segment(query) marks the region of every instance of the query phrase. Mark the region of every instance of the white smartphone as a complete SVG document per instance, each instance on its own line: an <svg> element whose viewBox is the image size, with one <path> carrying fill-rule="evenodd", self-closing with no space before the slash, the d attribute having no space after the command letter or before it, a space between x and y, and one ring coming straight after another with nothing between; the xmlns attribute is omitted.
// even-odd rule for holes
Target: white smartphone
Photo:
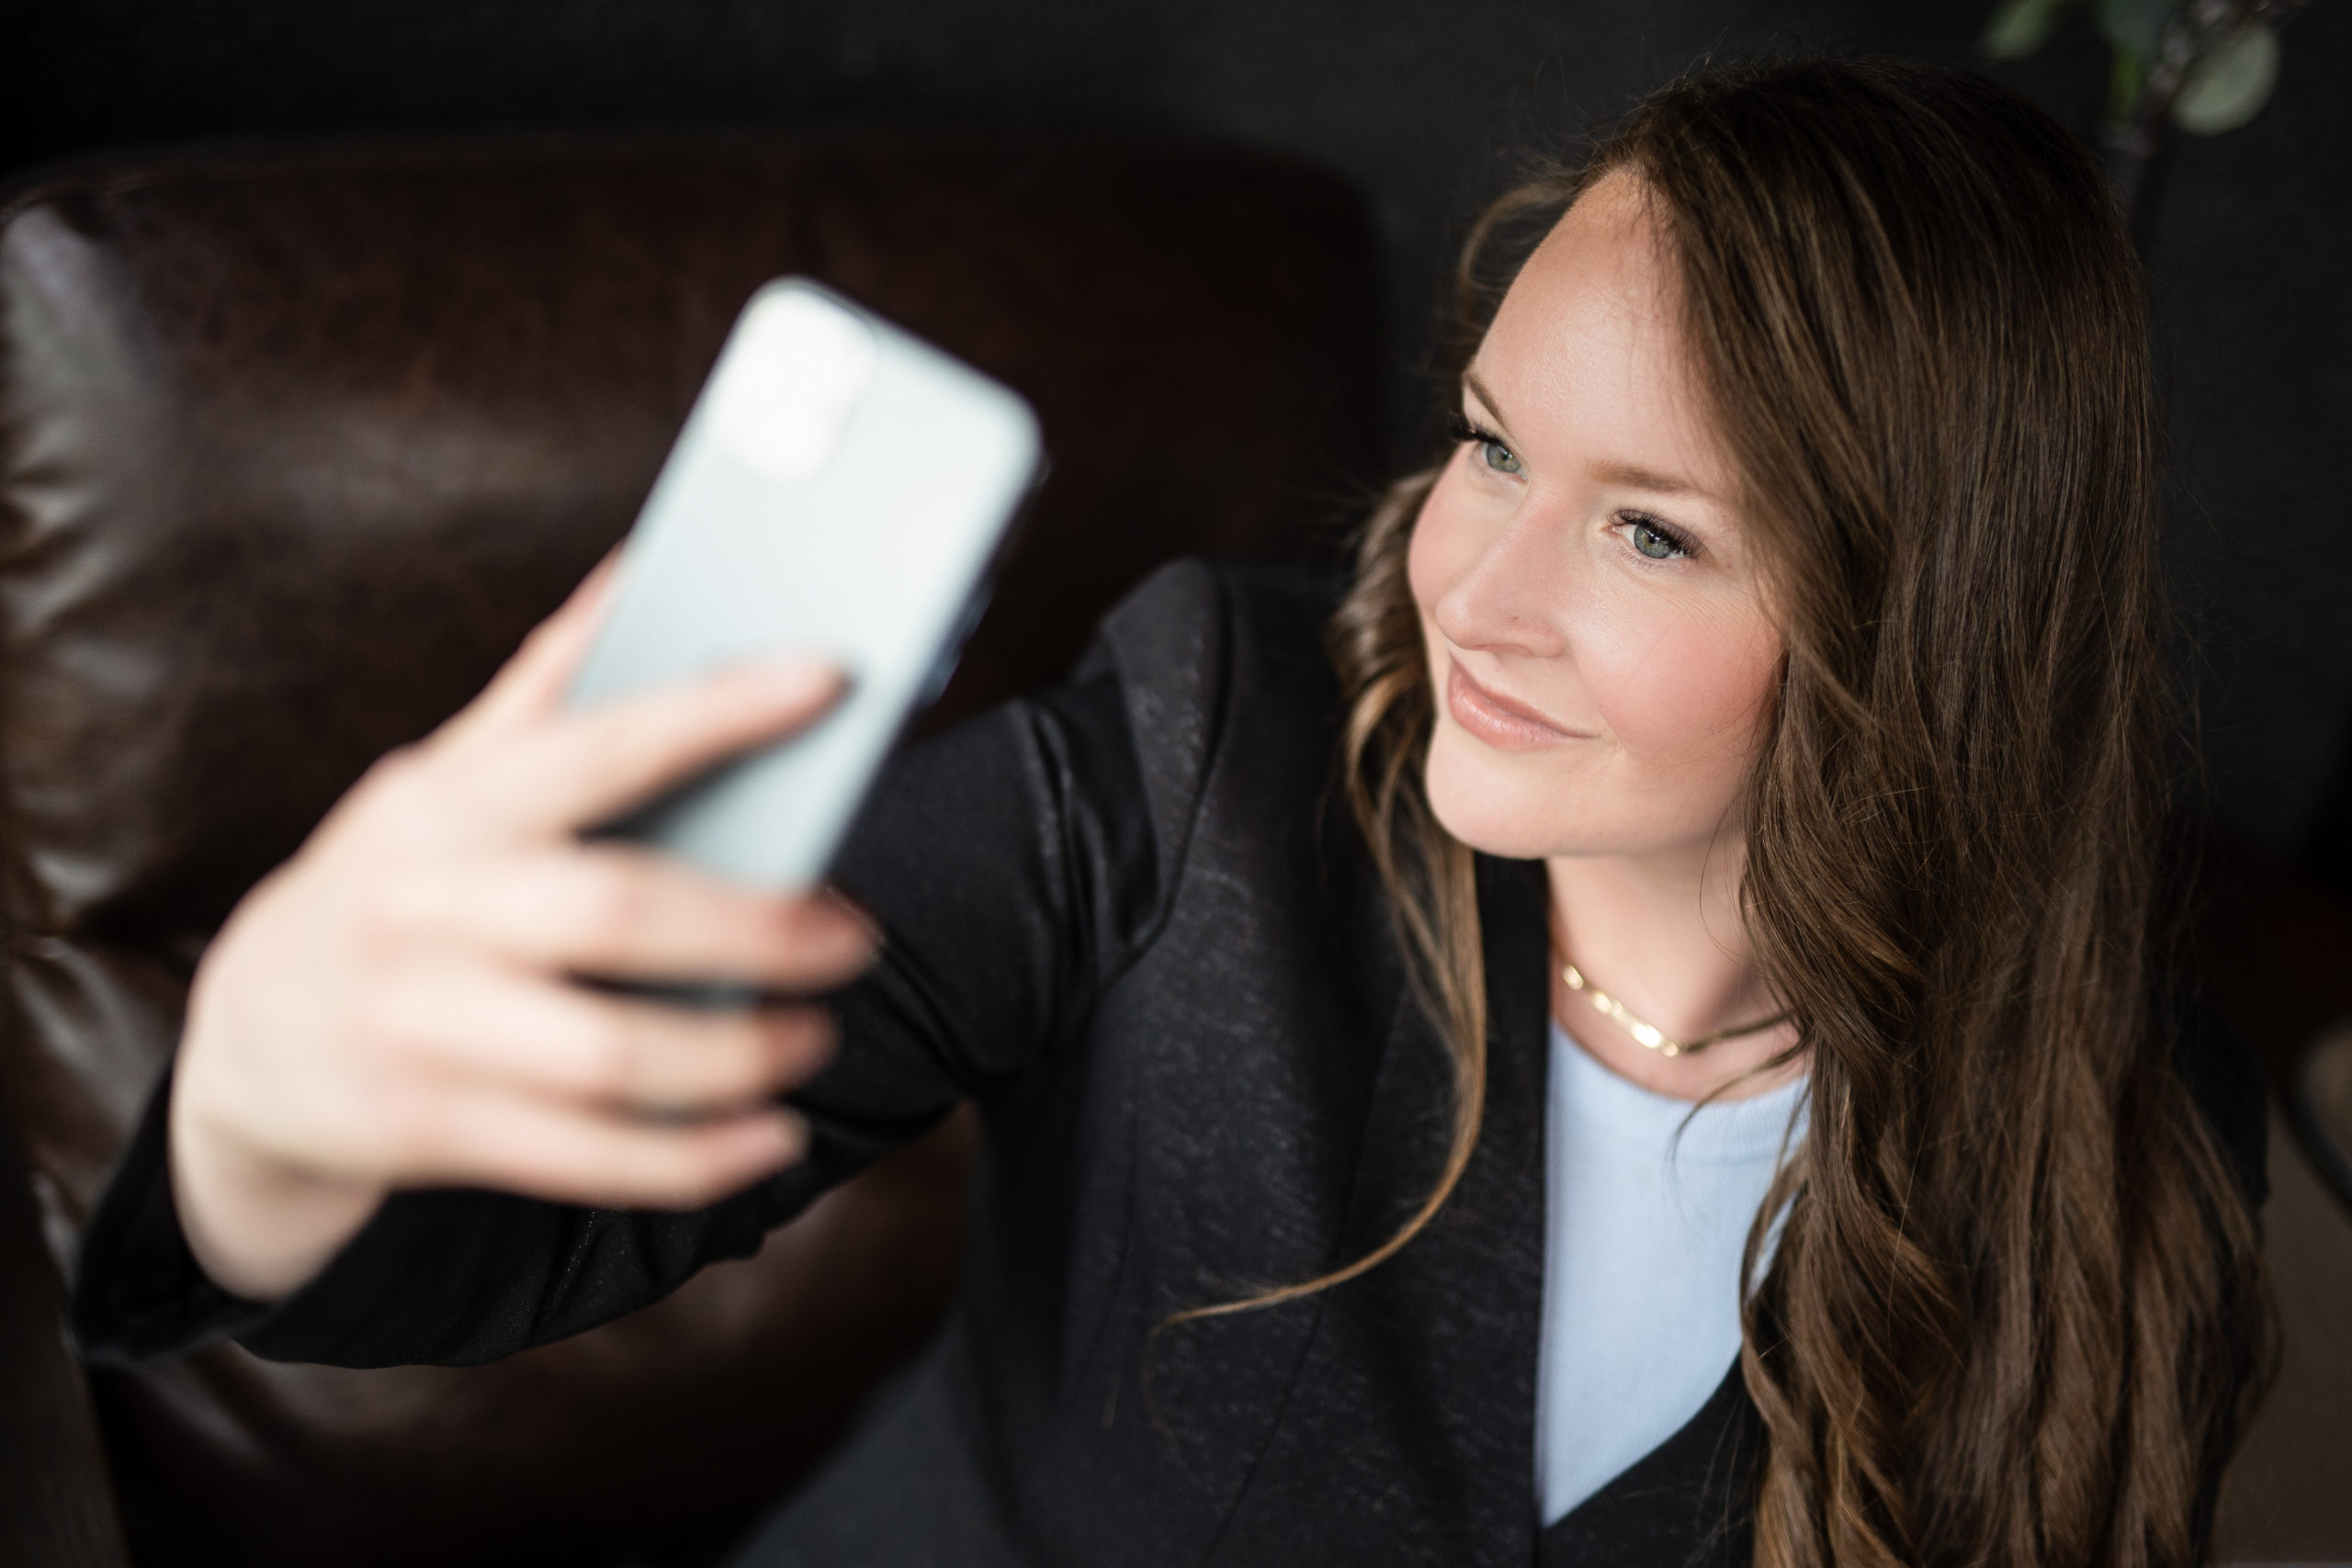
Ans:
<svg viewBox="0 0 2352 1568"><path fill-rule="evenodd" d="M1037 420L1019 395L820 285L791 277L761 288L741 312L626 543L618 597L569 695L584 705L727 663L790 651L832 659L850 681L845 697L809 730L689 783L602 831L658 846L730 881L777 892L806 888L820 881L877 768L911 711L938 692L984 604L989 578L1012 522L1043 470Z"/></svg>

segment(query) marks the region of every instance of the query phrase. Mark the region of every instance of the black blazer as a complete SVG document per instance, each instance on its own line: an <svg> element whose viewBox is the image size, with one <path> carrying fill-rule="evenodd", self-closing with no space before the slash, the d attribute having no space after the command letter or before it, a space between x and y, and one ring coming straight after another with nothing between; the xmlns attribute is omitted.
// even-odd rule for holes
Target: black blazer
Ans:
<svg viewBox="0 0 2352 1568"><path fill-rule="evenodd" d="M1451 1096L1445 1051L1412 998L1387 911L1332 782L1339 693L1320 639L1335 588L1329 577L1184 565L1163 570L1119 609L1069 683L919 747L893 764L845 852L837 877L887 928L883 962L839 998L844 1049L797 1099L815 1132L808 1162L709 1209L686 1214L599 1212L465 1190L397 1196L316 1282L269 1308L227 1297L201 1275L181 1241L164 1174L160 1093L91 1225L73 1311L85 1352L141 1357L225 1331L265 1357L356 1365L478 1362L582 1330L663 1295L707 1260L746 1254L816 1194L969 1098L986 1130L960 1301L939 1341L838 1460L770 1524L750 1560L775 1563L1733 1563L1744 1561L1759 1419L1735 1374L1684 1429L1538 1539L1532 1448L1543 1253L1548 958L1541 863L1479 861L1492 1028L1487 1121L1469 1168L1440 1218L1396 1258L1359 1280L1275 1308L1186 1324L1149 1339L1168 1314L1322 1272L1383 1240L1431 1185L1444 1152ZM2259 1171L2261 1101L2240 1056L2207 1074L2224 1134Z"/></svg>

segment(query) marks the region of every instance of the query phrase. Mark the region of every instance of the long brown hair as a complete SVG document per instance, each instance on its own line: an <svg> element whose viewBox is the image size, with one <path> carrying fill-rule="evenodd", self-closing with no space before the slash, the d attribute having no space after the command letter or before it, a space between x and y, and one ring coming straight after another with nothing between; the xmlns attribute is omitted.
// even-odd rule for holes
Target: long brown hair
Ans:
<svg viewBox="0 0 2352 1568"><path fill-rule="evenodd" d="M1718 73L1658 92L1576 168L1552 170L1497 202L1473 232L1461 276L1470 338L1533 244L1592 179L1623 169L1640 180L1681 282L1686 332L1771 570L1786 654L1774 713L1746 794L1745 915L1763 973L1792 1009L1810 1066L1810 1131L1749 1237L1752 1275L1768 1216L1788 1209L1776 1257L1747 1301L1741 1369L1769 1433L1756 1495L1756 1561L1763 1565L2196 1564L2209 1553L2218 1480L2262 1380L2268 1325L2252 1216L2173 1059L2177 1025L2158 1000L2170 710L2162 658L2153 400L2137 263L2095 162L2051 118L2007 88L1956 72L1894 62L1811 62ZM1346 787L1456 1063L1453 1156L1426 1206L1388 1245L1337 1274L1241 1304L1259 1305L1360 1272L1409 1240L1449 1193L1477 1138L1487 1022L1470 853L1435 823L1420 785L1432 706L1405 554L1431 474L1400 483L1371 520L1332 643L1350 693Z"/></svg>

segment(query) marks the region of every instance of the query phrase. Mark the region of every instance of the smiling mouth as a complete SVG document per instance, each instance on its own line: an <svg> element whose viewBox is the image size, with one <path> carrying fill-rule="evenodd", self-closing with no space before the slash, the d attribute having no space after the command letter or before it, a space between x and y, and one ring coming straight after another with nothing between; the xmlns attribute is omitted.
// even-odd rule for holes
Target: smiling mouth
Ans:
<svg viewBox="0 0 2352 1568"><path fill-rule="evenodd" d="M1446 684L1446 705L1455 723L1476 739L1503 750L1530 750L1593 737L1557 726L1528 707L1495 693L1480 684L1449 656L1449 673Z"/></svg>

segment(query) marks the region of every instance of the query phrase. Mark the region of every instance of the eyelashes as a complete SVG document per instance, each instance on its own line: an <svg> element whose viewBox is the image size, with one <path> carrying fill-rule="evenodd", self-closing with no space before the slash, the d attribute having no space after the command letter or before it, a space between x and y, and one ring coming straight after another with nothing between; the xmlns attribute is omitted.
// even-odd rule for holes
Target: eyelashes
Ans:
<svg viewBox="0 0 2352 1568"><path fill-rule="evenodd" d="M1699 552L1694 543L1679 530L1651 514L1637 510L1618 511L1613 519L1618 526L1628 530L1628 540L1634 549L1646 560L1657 561L1695 557ZM1448 413L1447 427L1450 437L1456 444L1476 443L1486 449L1488 467L1502 474L1516 475L1521 470L1518 456L1499 435L1456 410ZM1496 453L1501 454L1503 461L1496 461Z"/></svg>
<svg viewBox="0 0 2352 1568"><path fill-rule="evenodd" d="M1692 556L1693 550L1687 541L1657 520L1638 513L1619 513L1616 521L1629 529L1628 539L1634 550L1647 559L1664 560Z"/></svg>
<svg viewBox="0 0 2352 1568"><path fill-rule="evenodd" d="M1480 446L1488 468L1499 473L1517 476L1521 470L1521 461L1507 443L1494 433L1473 423L1457 411L1451 415L1450 425L1453 438L1458 443L1476 443Z"/></svg>

